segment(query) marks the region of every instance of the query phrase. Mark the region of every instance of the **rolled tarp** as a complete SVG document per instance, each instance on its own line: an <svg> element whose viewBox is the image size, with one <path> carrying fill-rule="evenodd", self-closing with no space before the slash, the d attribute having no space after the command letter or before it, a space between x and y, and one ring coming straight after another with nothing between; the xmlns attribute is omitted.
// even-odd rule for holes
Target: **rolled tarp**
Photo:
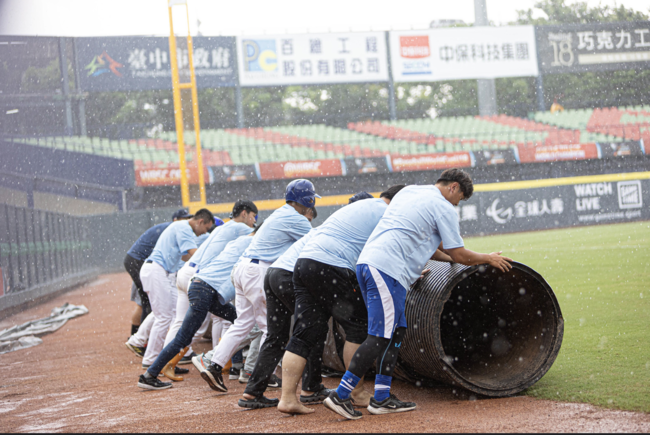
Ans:
<svg viewBox="0 0 650 435"><path fill-rule="evenodd" d="M460 387L484 396L501 397L516 394L533 385L550 369L559 352L563 336L563 319L558 302L551 288L542 276L526 265L514 262L511 270L505 273L486 265L468 267L459 264L429 261L426 267L431 271L412 287L407 296L406 304L407 332L401 348L397 372L410 379L429 379Z"/></svg>

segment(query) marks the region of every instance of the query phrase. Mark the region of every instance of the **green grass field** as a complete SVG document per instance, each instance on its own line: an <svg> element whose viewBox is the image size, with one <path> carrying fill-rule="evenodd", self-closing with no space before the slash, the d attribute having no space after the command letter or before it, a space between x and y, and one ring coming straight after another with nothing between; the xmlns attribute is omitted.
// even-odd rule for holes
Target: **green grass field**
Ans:
<svg viewBox="0 0 650 435"><path fill-rule="evenodd" d="M502 251L506 255L535 269L548 281L557 296L565 321L564 341L558 357L548 374L524 393L538 398L576 402L585 402L609 408L650 412L650 222L641 222L484 237L466 239L466 248L482 252Z"/></svg>

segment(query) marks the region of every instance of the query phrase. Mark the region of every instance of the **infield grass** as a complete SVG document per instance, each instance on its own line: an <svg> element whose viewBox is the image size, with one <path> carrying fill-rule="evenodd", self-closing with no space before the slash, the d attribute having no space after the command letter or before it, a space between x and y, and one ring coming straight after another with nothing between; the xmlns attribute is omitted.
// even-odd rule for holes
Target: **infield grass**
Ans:
<svg viewBox="0 0 650 435"><path fill-rule="evenodd" d="M565 322L564 338L560 353L551 369L540 381L523 393L538 398L576 402L584 402L608 408L650 412L650 221L494 236L466 238L466 248L481 252L490 252L502 250L503 254L536 270L548 281L557 296Z"/></svg>

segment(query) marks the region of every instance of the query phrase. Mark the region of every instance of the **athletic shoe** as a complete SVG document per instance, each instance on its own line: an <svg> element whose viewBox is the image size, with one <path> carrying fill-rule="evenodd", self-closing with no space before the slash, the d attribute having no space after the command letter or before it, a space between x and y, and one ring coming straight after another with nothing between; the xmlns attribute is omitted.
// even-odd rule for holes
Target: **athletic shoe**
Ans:
<svg viewBox="0 0 650 435"><path fill-rule="evenodd" d="M341 377L345 374L344 373L330 368L328 367L323 366L321 369L321 375L323 378L334 377Z"/></svg>
<svg viewBox="0 0 650 435"><path fill-rule="evenodd" d="M272 374L272 375L267 386L268 389L281 389L282 387L282 380L278 378L275 374Z"/></svg>
<svg viewBox="0 0 650 435"><path fill-rule="evenodd" d="M189 373L189 369L182 368L178 367L175 367L175 375L180 375L187 374Z"/></svg>
<svg viewBox="0 0 650 435"><path fill-rule="evenodd" d="M138 358L143 358L146 348L132 345L127 341L125 344L126 347L135 354Z"/></svg>
<svg viewBox="0 0 650 435"><path fill-rule="evenodd" d="M221 372L222 368L215 364L210 364L207 368L201 372L201 376L209 385L213 390L221 392L227 392L228 390L223 380L222 374Z"/></svg>
<svg viewBox="0 0 650 435"><path fill-rule="evenodd" d="M400 401L394 394L390 394L388 398L380 402L376 401L373 396L370 400L370 404L367 409L372 414L378 415L385 414L393 413L410 411L416 409L416 404L412 402L406 402Z"/></svg>
<svg viewBox="0 0 650 435"><path fill-rule="evenodd" d="M244 369L241 369L240 374L238 379L239 381L239 383L248 383L251 373L247 373Z"/></svg>
<svg viewBox="0 0 650 435"><path fill-rule="evenodd" d="M262 395L253 399L239 399L238 404L240 407L252 409L268 408L277 406L279 402L279 399L269 399Z"/></svg>
<svg viewBox="0 0 650 435"><path fill-rule="evenodd" d="M340 399L335 389L330 394L328 398L325 399L323 403L326 408L348 419L355 420L362 418L362 412L354 410L352 403L350 399L342 400Z"/></svg>
<svg viewBox="0 0 650 435"><path fill-rule="evenodd" d="M139 380L137 386L143 389L154 390L158 390L167 389L172 387L172 383L164 382L161 381L156 378L148 378L144 375L140 375Z"/></svg>
<svg viewBox="0 0 650 435"><path fill-rule="evenodd" d="M205 358L204 354L203 353L199 355L195 355L192 359L192 363L196 368L200 372L207 369L207 368L211 363L210 359Z"/></svg>
<svg viewBox="0 0 650 435"><path fill-rule="evenodd" d="M193 352L189 355L186 355L176 364L180 365L184 365L189 364L192 362L192 358L196 356L197 356L195 352Z"/></svg>
<svg viewBox="0 0 650 435"><path fill-rule="evenodd" d="M239 369L234 367L231 367L229 370L229 380L238 380L240 376L240 372L243 371Z"/></svg>
<svg viewBox="0 0 650 435"><path fill-rule="evenodd" d="M304 395L300 395L300 402L303 403L314 404L322 402L335 390L330 389L326 388L323 384L320 384L318 390L313 393L315 394L306 396Z"/></svg>

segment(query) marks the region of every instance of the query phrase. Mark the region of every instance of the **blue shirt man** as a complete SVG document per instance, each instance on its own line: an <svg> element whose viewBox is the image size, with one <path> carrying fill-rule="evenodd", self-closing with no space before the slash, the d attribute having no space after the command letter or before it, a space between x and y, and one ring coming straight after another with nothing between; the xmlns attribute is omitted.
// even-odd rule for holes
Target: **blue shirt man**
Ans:
<svg viewBox="0 0 650 435"><path fill-rule="evenodd" d="M458 216L452 204L444 198L437 187L430 185L426 186L407 186L394 198L383 217L372 233L356 264L368 264L395 279L407 290L419 276L427 263L442 241L445 250L464 246L459 227Z"/></svg>
<svg viewBox="0 0 650 435"><path fill-rule="evenodd" d="M199 269L208 265L222 252L228 243L242 236L246 236L254 230L243 222L237 222L231 220L212 232L208 238L196 251L191 260L192 263L196 264Z"/></svg>
<svg viewBox="0 0 650 435"><path fill-rule="evenodd" d="M310 240L317 230L318 229L312 229L309 233L296 242L269 267L272 268L277 268L285 270L289 272L293 273L295 264L305 245Z"/></svg>
<svg viewBox="0 0 650 435"><path fill-rule="evenodd" d="M147 259L161 266L169 273L176 273L182 266L181 258L191 250L198 248L197 237L192 228L187 221L173 222L163 232L157 242L152 254Z"/></svg>
<svg viewBox="0 0 650 435"><path fill-rule="evenodd" d="M270 263L276 261L290 246L309 232L312 228L309 222L305 216L297 212L295 208L288 204L286 204L275 211L264 222L264 224L256 236L254 241L244 253L242 257L250 259L254 259Z"/></svg>
<svg viewBox="0 0 650 435"><path fill-rule="evenodd" d="M315 260L328 265L355 270L357 259L368 239L386 210L388 206L383 199L365 199L348 205L335 212L319 227L316 233L305 246L298 257Z"/></svg>
<svg viewBox="0 0 650 435"><path fill-rule="evenodd" d="M368 336L356 352L337 390L324 401L325 407L349 419L358 419L363 416L352 407L350 400L351 393L373 363L377 363L377 374L375 380L375 392L368 407L370 414L383 414L408 411L417 408L415 403L401 401L390 393L393 371L406 330L405 305L407 290L421 275L428 259L432 259L469 265L487 263L506 271L511 267L505 257L499 257L500 253L479 254L465 249L459 230L458 218L454 208L462 199L469 199L473 192L473 184L470 176L460 169L445 170L434 186L408 186L396 195L370 237L357 262L357 279L368 311ZM439 250L441 242L445 252Z"/></svg>
<svg viewBox="0 0 650 435"><path fill-rule="evenodd" d="M219 296L219 300L223 306L235 299L235 289L230 278L233 267L238 261L243 252L249 247L254 238L247 235L238 237L238 238L227 243L222 251L209 263L200 267L199 271L193 276L202 280L218 292Z"/></svg>
<svg viewBox="0 0 650 435"><path fill-rule="evenodd" d="M127 254L136 259L143 261L147 259L151 254L160 236L164 230L172 224L172 222L163 222L165 223L158 224L150 228L142 234L129 250Z"/></svg>

